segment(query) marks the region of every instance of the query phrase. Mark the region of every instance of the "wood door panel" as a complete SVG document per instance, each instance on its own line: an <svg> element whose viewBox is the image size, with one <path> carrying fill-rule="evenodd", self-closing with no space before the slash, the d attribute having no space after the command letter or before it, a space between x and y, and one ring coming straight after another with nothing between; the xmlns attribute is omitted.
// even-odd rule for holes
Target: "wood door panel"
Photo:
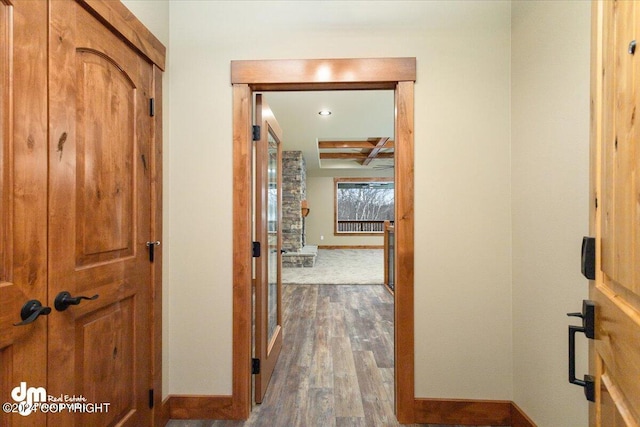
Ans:
<svg viewBox="0 0 640 427"><path fill-rule="evenodd" d="M49 415L49 423L57 426L150 425L149 390L152 386L151 329L151 268L146 242L151 240L151 178L150 167L153 119L149 113L149 99L153 91L153 67L79 4L73 1L51 1L50 74L51 86L65 90L50 92L51 117L49 210L49 248L50 300L62 291L89 297L97 294L100 298L73 306L51 318L49 329L49 386L51 394L81 395L89 402L110 404L107 412L98 413Z"/></svg>
<svg viewBox="0 0 640 427"><path fill-rule="evenodd" d="M46 387L46 339L47 317L41 316L28 326L13 326L21 321L20 310L28 300L37 299L47 306L47 270L46 266L47 246L47 204L46 200L47 182L46 174L47 156L47 62L45 45L47 41L47 7L46 2L0 1L0 303L0 401L15 403L10 391L24 382L27 387ZM40 413L32 412L25 416L1 411L0 426L43 426L47 419Z"/></svg>
<svg viewBox="0 0 640 427"><path fill-rule="evenodd" d="M607 420L605 425L608 427L627 427L631 425L634 425L628 409L629 406L623 396L621 396L619 391L615 385L611 382L611 378L605 372L602 376L600 392L601 394L601 405L602 419Z"/></svg>
<svg viewBox="0 0 640 427"><path fill-rule="evenodd" d="M11 345L5 346L0 345L0 399L3 402L12 402L10 392L14 386L13 381L14 376L13 373L13 349ZM5 425L10 425L11 418L14 418L14 414L8 414L3 411L0 414L0 424Z"/></svg>
<svg viewBox="0 0 640 427"><path fill-rule="evenodd" d="M15 403L10 391L19 386L53 396L76 395L91 403L108 402L113 410L93 413L46 414L40 410L24 416L0 411L0 426L51 426L152 425L148 401L151 384L151 269L145 243L153 238L151 222L151 173L156 165L152 158L153 128L160 120L149 116L149 99L159 87L153 76L153 66L138 53L149 52L147 41L156 41L120 3L65 0L53 1L0 0L0 401ZM99 299L39 317L29 325L17 326L23 304L33 299L53 308L56 295L64 290L75 296L100 294ZM109 13L98 18L98 10Z"/></svg>
<svg viewBox="0 0 640 427"><path fill-rule="evenodd" d="M136 91L133 81L114 63L97 52L79 50L76 55L77 67L77 118L76 129L77 145L76 149L77 189L77 265L82 266L93 263L131 256L133 252L134 230L133 200L134 166Z"/></svg>
<svg viewBox="0 0 640 427"><path fill-rule="evenodd" d="M634 126L637 103L637 76L640 71L635 55L630 55L627 50L628 42L634 39L634 8L638 8L635 2L619 1L610 10L610 22L615 23L609 35L610 41L616 48L611 50L609 58L611 69L616 74L610 77L610 104L615 110L606 122L609 127L608 136L604 154L606 165L606 186L610 189L603 212L605 218L603 235L608 237L603 248L603 270L610 279L638 293L637 269L638 253L636 246L640 243L639 232L640 207L637 202L637 182L635 178L635 171L638 165L638 157L635 153L637 149L637 126Z"/></svg>
<svg viewBox="0 0 640 427"><path fill-rule="evenodd" d="M133 381L135 374L133 362L135 358L134 349L135 306L133 298L129 298L76 319L76 383L82 383L83 395L91 402L110 402L109 412L87 416L81 425L107 426L124 417L135 409L135 387Z"/></svg>
<svg viewBox="0 0 640 427"><path fill-rule="evenodd" d="M605 376L609 384L608 388L617 390L614 394L619 400L621 406L629 408L629 412L634 414L636 419L640 419L640 406L630 404L633 400L633 396L640 396L640 382L636 379L640 378L640 362L637 349L640 338L640 315L633 307L606 288L595 289L593 297L601 314L597 319L596 326L596 334L597 340L595 344L597 354L602 365L603 385Z"/></svg>
<svg viewBox="0 0 640 427"><path fill-rule="evenodd" d="M630 50L630 42L640 37L640 3L628 1L599 1L594 4L594 63L592 68L594 109L592 128L592 176L596 184L596 199L591 212L592 227L598 242L599 265L596 280L590 284L590 298L596 302L596 339L591 348L591 366L596 369L596 389L595 404L590 413L590 424L598 427L635 426L640 425L640 358L640 263L640 181L638 173L640 169L640 131L635 119L640 105L640 53ZM602 200L601 208L597 206L598 198Z"/></svg>
<svg viewBox="0 0 640 427"><path fill-rule="evenodd" d="M612 215L614 195L612 191L601 192L601 223L599 227L602 242L600 258L601 262L601 269L612 272L615 265L615 255L613 251L601 251L604 243L612 241L614 237L613 230L613 219ZM604 152L614 152L616 137L615 133L614 108L603 108L602 115L602 135L596 142L601 145ZM602 188L612 189L614 184L614 167L613 156L600 156L594 161L601 170ZM605 8L602 18L603 47L615 41L612 9ZM601 103L605 106L613 106L615 102L615 93L611 90L603 90ZM615 58L613 49L602 49L602 60L604 64L615 64ZM614 83L615 74L612 69L607 75L610 85ZM606 68L603 64L603 75Z"/></svg>

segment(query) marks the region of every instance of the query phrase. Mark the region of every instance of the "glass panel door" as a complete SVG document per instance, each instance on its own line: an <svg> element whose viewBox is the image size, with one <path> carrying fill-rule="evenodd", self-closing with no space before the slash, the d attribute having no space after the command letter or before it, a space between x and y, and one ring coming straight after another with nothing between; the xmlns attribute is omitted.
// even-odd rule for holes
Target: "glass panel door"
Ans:
<svg viewBox="0 0 640 427"><path fill-rule="evenodd" d="M279 324L279 320L280 270L281 263L280 242L280 198L280 184L278 179L280 175L279 155L279 145L273 134L273 130L269 127L268 132L268 186L267 209L268 231L268 290L267 294L268 310L268 342L271 342Z"/></svg>
<svg viewBox="0 0 640 427"><path fill-rule="evenodd" d="M255 110L256 122L260 127L260 140L256 142L255 181L255 207L254 211L255 231L254 240L260 243L261 253L255 260L255 301L254 312L255 326L254 357L260 361L260 371L255 377L255 391L254 395L256 403L262 402L282 346L281 269L282 260L281 249L282 242L281 217L282 156L281 149L282 131L266 102L261 94L257 94Z"/></svg>

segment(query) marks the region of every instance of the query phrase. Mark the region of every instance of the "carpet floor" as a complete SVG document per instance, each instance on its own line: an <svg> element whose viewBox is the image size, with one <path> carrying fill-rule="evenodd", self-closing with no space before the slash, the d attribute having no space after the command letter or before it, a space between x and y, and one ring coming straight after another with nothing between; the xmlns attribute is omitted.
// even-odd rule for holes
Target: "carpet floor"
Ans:
<svg viewBox="0 0 640 427"><path fill-rule="evenodd" d="M288 284L373 284L384 284L384 257L382 249L319 249L314 267L282 268L282 284Z"/></svg>

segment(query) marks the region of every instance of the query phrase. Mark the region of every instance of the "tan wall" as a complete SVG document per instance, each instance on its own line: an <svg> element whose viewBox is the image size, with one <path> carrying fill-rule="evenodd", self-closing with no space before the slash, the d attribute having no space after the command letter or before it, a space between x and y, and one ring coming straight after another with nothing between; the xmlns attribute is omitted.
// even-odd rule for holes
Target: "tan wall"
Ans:
<svg viewBox="0 0 640 427"><path fill-rule="evenodd" d="M167 48L167 64L169 64L171 51L169 47L170 40L169 33L169 2L153 2L145 0L124 0L122 1ZM169 82L171 74L168 65L163 76L163 133L165 138L164 142L163 163L163 185L166 190L170 187L169 155L170 151L169 133L170 125L170 103ZM165 279L163 283L164 288L163 297L163 347L163 384L162 397L163 399L169 394L169 347L168 340L170 324L168 315L169 293L168 281ZM164 278L169 277L170 265L171 258L170 253L169 220L171 208L169 191L164 191L163 222L163 274Z"/></svg>
<svg viewBox="0 0 640 427"><path fill-rule="evenodd" d="M231 192L232 169L230 60L239 59L417 56L418 80L415 87L416 195L416 268L415 272L416 326L416 396L505 399L512 397L510 167L509 126L510 104L510 4L505 2L292 2L226 2L184 1L170 3L171 25L171 92L170 185L171 270L167 276L169 291L169 381L171 394L231 394L231 323L232 267ZM193 299L207 310L193 310Z"/></svg>
<svg viewBox="0 0 640 427"><path fill-rule="evenodd" d="M273 3L160 2L124 1L168 47L170 7L171 37L169 69L164 83L171 79L172 111L165 105L165 128L172 124L165 146L165 227L165 269L165 393L229 394L231 389L231 230L223 225L231 222L231 99L228 62L232 59L394 56L417 56L416 106L416 395L425 397L512 398L541 426L586 425L586 403L579 389L566 383L566 312L579 310L580 300L587 297L586 282L578 273L578 244L587 227L589 2L572 2L411 2L375 3L376 7L359 3L282 5ZM207 313L191 310L190 303L195 296L207 308ZM586 372L585 344L578 364L578 372Z"/></svg>
<svg viewBox="0 0 640 427"><path fill-rule="evenodd" d="M581 300L588 297L587 280L580 275L580 246L582 237L588 233L589 101L590 2L581 1L512 2L512 140L513 266L514 399L540 427L573 426L587 426L587 404L581 388L569 384L567 380L567 324L577 324L566 317L566 313L581 310ZM578 377L586 373L587 339L578 338Z"/></svg>

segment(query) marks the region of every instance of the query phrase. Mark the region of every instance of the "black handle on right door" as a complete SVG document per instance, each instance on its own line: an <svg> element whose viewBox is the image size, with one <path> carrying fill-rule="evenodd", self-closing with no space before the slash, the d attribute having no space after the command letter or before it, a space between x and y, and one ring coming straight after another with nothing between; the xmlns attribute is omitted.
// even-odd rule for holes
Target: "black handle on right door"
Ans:
<svg viewBox="0 0 640 427"><path fill-rule="evenodd" d="M67 291L61 291L56 297L54 301L54 306L57 311L64 311L71 305L78 305L83 300L95 300L100 296L97 294L91 297L82 296L74 297Z"/></svg>
<svg viewBox="0 0 640 427"><path fill-rule="evenodd" d="M584 387L585 397L590 401L595 402L595 381L592 375L584 375L584 379L580 380L576 378L575 369L575 335L578 331L584 333L587 338L591 339L595 339L595 302L588 300L583 300L582 312L572 313L566 313L569 316L582 318L582 326L576 326L570 325L568 331L568 371L569 383Z"/></svg>

